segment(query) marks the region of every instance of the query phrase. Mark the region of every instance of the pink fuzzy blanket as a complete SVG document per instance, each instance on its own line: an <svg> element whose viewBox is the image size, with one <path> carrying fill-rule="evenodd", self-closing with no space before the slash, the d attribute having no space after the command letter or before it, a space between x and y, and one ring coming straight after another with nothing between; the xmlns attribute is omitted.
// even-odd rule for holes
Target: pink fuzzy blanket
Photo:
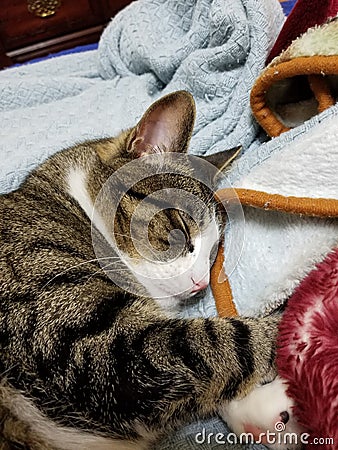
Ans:
<svg viewBox="0 0 338 450"><path fill-rule="evenodd" d="M338 249L336 249L306 277L289 300L280 328L279 347L277 361L279 373L289 384L288 394L294 399L296 406L294 411L300 423L310 433L305 448L331 450L338 448Z"/></svg>

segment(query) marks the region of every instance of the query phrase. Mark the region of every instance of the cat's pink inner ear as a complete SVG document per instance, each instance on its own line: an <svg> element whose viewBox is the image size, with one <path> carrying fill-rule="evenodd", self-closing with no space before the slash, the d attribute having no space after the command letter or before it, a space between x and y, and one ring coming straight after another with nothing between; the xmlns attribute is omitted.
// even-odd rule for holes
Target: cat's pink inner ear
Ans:
<svg viewBox="0 0 338 450"><path fill-rule="evenodd" d="M161 98L149 107L134 130L129 146L128 150L133 153L135 157L139 157L155 153L172 152L186 152L192 132L195 118L195 108L194 101L191 95L184 91L178 91Z"/></svg>
<svg viewBox="0 0 338 450"><path fill-rule="evenodd" d="M144 156L148 154L158 153L168 151L172 151L171 148L172 147L174 134L173 129L176 125L170 122L170 119L164 111L161 112L157 110L150 113L149 117L143 118L137 126L136 129L135 137L132 143L132 150L136 157Z"/></svg>

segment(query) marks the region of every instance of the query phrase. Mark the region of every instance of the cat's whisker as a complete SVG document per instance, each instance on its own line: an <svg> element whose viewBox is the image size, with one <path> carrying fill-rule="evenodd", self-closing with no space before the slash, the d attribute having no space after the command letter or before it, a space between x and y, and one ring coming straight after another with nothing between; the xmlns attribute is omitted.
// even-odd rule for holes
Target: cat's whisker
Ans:
<svg viewBox="0 0 338 450"><path fill-rule="evenodd" d="M10 366L5 370L2 372L0 372L0 379L3 380L5 379L7 374L9 373L17 367L19 366L19 363L15 363L17 364L14 364Z"/></svg>
<svg viewBox="0 0 338 450"><path fill-rule="evenodd" d="M71 270L90 263L95 262L100 262L100 260L113 259L117 261L121 260L119 259L121 258L110 256L107 257L95 258L91 260L88 260L78 264L72 266L57 274L53 277L46 283L41 287L41 290L45 289L47 286L57 278L65 274Z"/></svg>
<svg viewBox="0 0 338 450"><path fill-rule="evenodd" d="M97 271L90 275L84 284L85 284L92 278L98 274L102 271L106 272L105 273L109 271L113 272L114 271L120 273L121 273L124 271L129 272L129 270L125 265L119 258L117 261L114 261L102 267ZM107 270L108 267L114 265L112 264L116 265L121 264L125 267L115 267L114 270L112 269Z"/></svg>

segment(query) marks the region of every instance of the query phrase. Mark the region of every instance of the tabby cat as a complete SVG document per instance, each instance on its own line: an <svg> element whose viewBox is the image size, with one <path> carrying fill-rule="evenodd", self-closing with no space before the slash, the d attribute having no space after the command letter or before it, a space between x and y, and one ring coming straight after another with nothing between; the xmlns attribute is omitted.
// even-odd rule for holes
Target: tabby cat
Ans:
<svg viewBox="0 0 338 450"><path fill-rule="evenodd" d="M150 107L135 127L121 133L118 137L87 142L57 153L32 172L17 190L0 197L0 233L1 245L0 268L0 435L1 449L146 449L164 433L194 419L210 416L221 405L248 392L274 370L274 345L278 323L277 316L257 319L181 318L175 317L171 306L205 288L208 282L210 256L217 248L223 217L208 187L195 177L193 164L180 174L175 173L175 159L163 159L168 173L149 176L142 174L142 180L126 191L116 211L116 220L111 220L109 207L102 208L96 216L92 214L96 200L109 177L132 161L170 152L186 154L194 123L196 106L190 94L180 91L163 97ZM148 235L152 248L161 254L175 247L170 241L173 229L185 236L181 256L162 261L141 257L130 235L131 217L139 206L139 219L136 223L136 233L145 226L143 216L150 207L143 200L156 190L183 189L204 204L205 208L198 208L199 226L183 211L177 208L178 197L173 194L168 195L165 208L160 208L148 226ZM99 246L111 246L111 256L104 265L93 249L93 235ZM179 290L173 281L178 268L187 266L180 280ZM111 273L118 279L126 274L124 287L111 280ZM136 275L141 266L150 277ZM230 162L223 156L220 168ZM141 174L128 172L132 178ZM198 207L192 202L191 209Z"/></svg>

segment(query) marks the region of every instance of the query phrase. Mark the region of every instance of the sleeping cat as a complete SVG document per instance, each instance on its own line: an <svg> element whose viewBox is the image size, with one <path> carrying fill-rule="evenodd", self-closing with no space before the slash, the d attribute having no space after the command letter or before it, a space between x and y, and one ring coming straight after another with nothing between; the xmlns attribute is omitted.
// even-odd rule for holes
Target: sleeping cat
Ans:
<svg viewBox="0 0 338 450"><path fill-rule="evenodd" d="M147 449L161 435L187 422L214 414L220 405L244 395L274 371L274 346L279 318L274 315L258 319L181 318L173 316L173 305L205 288L209 281L210 257L217 247L223 218L210 189L197 179L194 165L181 167L179 174L175 173L175 158L160 160L167 172L147 177L147 158L175 153L186 154L194 125L195 109L192 96L183 90L161 98L149 108L136 126L114 138L87 142L56 154L31 173L18 190L2 196L0 202L0 237L1 241L0 272L0 372L2 379L0 390L0 449ZM134 160L146 161L141 180L124 193L112 221L109 199L104 204L96 202L107 180L120 169ZM155 200L148 203L143 201L158 189L170 193L165 200L166 208L159 207L154 218L148 224L147 236L157 259L151 260L136 248L145 225L145 218ZM174 189L182 189L197 200L188 206L198 211L196 224L188 214L177 207L179 199ZM235 151L211 158L222 169L236 155ZM99 259L93 248L93 238L97 247L111 250L110 257ZM170 254L175 248L174 230L179 230L181 254ZM132 217L138 208L139 214L135 225L136 241L130 236ZM140 175L136 169L128 174L136 179ZM177 278L177 269L186 267ZM157 255L166 255L167 259L159 260Z"/></svg>

